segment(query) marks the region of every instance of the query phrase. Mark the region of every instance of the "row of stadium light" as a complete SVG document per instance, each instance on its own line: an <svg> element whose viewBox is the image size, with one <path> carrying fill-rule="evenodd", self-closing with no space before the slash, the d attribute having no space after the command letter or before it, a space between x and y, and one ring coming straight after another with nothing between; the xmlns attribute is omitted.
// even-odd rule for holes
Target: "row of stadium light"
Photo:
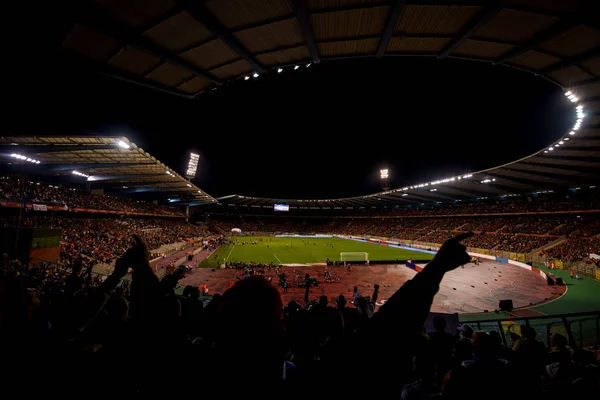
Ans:
<svg viewBox="0 0 600 400"><path fill-rule="evenodd" d="M260 76L259 73L255 72L256 73L252 74L252 77L257 78ZM295 66L294 64L293 70L298 70L300 67L300 65L296 64ZM282 73L284 69L281 67L277 69L277 73ZM251 76L250 75L246 75L244 78L245 81L249 80ZM308 63L304 66L309 67L313 64L312 63Z"/></svg>
<svg viewBox="0 0 600 400"><path fill-rule="evenodd" d="M21 160L22 160L33 163L34 164L38 164L42 163L38 160L30 158L20 154L13 153L12 152L11 157Z"/></svg>
<svg viewBox="0 0 600 400"><path fill-rule="evenodd" d="M75 170L71 172L73 173L72 174L83 177L88 178L91 176L86 174L85 174Z"/></svg>
<svg viewBox="0 0 600 400"><path fill-rule="evenodd" d="M470 174L469 174L459 176L425 183L408 186L403 188L395 189L379 193L368 195L362 196L362 198L366 198L375 197L382 195L411 190L414 189L418 189L436 185L458 181L471 178L474 175ZM386 172L386 179L389 175ZM405 194L401 195L404 196Z"/></svg>
<svg viewBox="0 0 600 400"><path fill-rule="evenodd" d="M583 105L580 104L576 106L576 121L571 131L569 132L569 136L574 136L581 127L584 117L585 117ZM571 139L567 136L552 145L542 153L546 154L561 146L565 145L565 143ZM565 95L570 101L576 103L579 99L570 91L566 91Z"/></svg>

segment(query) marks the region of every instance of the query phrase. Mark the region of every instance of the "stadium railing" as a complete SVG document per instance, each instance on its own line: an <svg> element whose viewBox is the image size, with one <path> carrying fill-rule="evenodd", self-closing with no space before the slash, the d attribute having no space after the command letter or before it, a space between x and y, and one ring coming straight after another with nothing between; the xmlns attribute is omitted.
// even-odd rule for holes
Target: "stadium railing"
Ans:
<svg viewBox="0 0 600 400"><path fill-rule="evenodd" d="M511 333L520 334L520 325L530 326L536 330L538 340L542 341L547 346L549 346L551 335L555 333L561 334L569 339L570 346L573 348L582 348L594 346L600 346L600 311L588 312L529 317L514 317L476 320L463 320L463 323L469 325L475 330L491 331L495 330L499 332L505 345L511 344Z"/></svg>

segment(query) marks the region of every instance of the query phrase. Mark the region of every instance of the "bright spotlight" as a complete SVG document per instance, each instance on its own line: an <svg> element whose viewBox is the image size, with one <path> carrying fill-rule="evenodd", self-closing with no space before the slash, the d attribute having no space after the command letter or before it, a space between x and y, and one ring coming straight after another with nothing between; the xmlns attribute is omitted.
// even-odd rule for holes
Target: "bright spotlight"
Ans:
<svg viewBox="0 0 600 400"><path fill-rule="evenodd" d="M248 80L251 78L249 76L245 76L244 80Z"/></svg>
<svg viewBox="0 0 600 400"><path fill-rule="evenodd" d="M544 150L544 153L548 153L548 150Z"/></svg>
<svg viewBox="0 0 600 400"><path fill-rule="evenodd" d="M380 171L380 175L382 179L387 179L389 176L389 170L387 169L381 169Z"/></svg>
<svg viewBox="0 0 600 400"><path fill-rule="evenodd" d="M299 67L299 65L295 65L294 70L297 70Z"/></svg>
<svg viewBox="0 0 600 400"><path fill-rule="evenodd" d="M313 63L310 63L306 64L306 66L307 68L311 66L312 64Z"/></svg>
<svg viewBox="0 0 600 400"><path fill-rule="evenodd" d="M283 69L282 68L278 68L277 72L279 73L283 72Z"/></svg>
<svg viewBox="0 0 600 400"><path fill-rule="evenodd" d="M555 148L551 147L547 150L549 151L553 151L554 149Z"/></svg>
<svg viewBox="0 0 600 400"><path fill-rule="evenodd" d="M562 141L560 141L559 144L562 145L565 143Z"/></svg>
<svg viewBox="0 0 600 400"><path fill-rule="evenodd" d="M575 133L576 132L573 131L569 132L569 135L575 135Z"/></svg>
<svg viewBox="0 0 600 400"><path fill-rule="evenodd" d="M566 97L567 96L569 96L573 93L570 91L568 91L564 93Z"/></svg>
<svg viewBox="0 0 600 400"><path fill-rule="evenodd" d="M255 78L259 77L259 74L258 73L254 73L253 76Z"/></svg>
<svg viewBox="0 0 600 400"><path fill-rule="evenodd" d="M130 147L131 146L122 140L119 140L117 143L118 146L124 149L129 149Z"/></svg>
<svg viewBox="0 0 600 400"><path fill-rule="evenodd" d="M190 153L190 158L188 162L188 168L187 166L186 176L190 179L194 178L196 175L199 159L199 155L195 153Z"/></svg>

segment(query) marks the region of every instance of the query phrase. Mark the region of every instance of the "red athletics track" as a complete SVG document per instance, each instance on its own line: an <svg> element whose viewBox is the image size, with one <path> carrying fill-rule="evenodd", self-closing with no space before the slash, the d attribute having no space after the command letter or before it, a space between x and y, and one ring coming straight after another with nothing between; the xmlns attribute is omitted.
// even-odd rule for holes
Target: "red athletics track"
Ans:
<svg viewBox="0 0 600 400"><path fill-rule="evenodd" d="M498 308L499 299L512 299L515 308L523 307L544 302L557 297L564 287L548 286L545 280L536 272L512 265L486 260L477 265L470 264L446 274L434 301L431 311L445 313L475 313L487 310L491 312ZM301 277L308 273L312 276L318 274L319 286L310 289L310 301L326 294L332 304L334 298L340 294L344 294L350 302L352 298L353 286L357 285L362 295L371 295L374 283L380 285L379 302L387 299L404 283L417 273L403 265L379 265L363 266L355 265L349 273L345 267L328 267L334 278L340 278L331 283L323 283L324 266L283 267L293 282L296 271ZM241 271L230 269L215 270L200 268L180 281L180 285L190 285L199 286L206 282L210 294L223 293L236 279L236 275L241 276ZM300 304L304 304L304 288L290 287L287 294L281 293L285 304L291 300L295 300ZM277 282L274 270L266 273L266 277L273 276L273 283Z"/></svg>

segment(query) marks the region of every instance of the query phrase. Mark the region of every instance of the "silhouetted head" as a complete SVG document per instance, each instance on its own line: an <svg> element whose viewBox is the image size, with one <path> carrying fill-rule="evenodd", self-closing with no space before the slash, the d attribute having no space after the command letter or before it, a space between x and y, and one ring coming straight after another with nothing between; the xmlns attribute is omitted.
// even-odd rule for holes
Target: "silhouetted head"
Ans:
<svg viewBox="0 0 600 400"><path fill-rule="evenodd" d="M442 317L438 315L433 318L433 325L436 331L443 331L445 330L447 325L446 320Z"/></svg>
<svg viewBox="0 0 600 400"><path fill-rule="evenodd" d="M319 304L324 307L326 307L328 304L328 300L327 296L323 295L319 297Z"/></svg>
<svg viewBox="0 0 600 400"><path fill-rule="evenodd" d="M346 306L347 302L347 301L344 295L342 294L341 294L337 297L336 301L337 305L339 308L343 308Z"/></svg>
<svg viewBox="0 0 600 400"><path fill-rule="evenodd" d="M528 339L531 340L535 340L537 335L535 329L530 326L525 325L521 325L521 334L522 338Z"/></svg>
<svg viewBox="0 0 600 400"><path fill-rule="evenodd" d="M476 331L473 336L473 349L475 353L481 356L491 356L494 352L494 341L492 337L488 333L484 331Z"/></svg>
<svg viewBox="0 0 600 400"><path fill-rule="evenodd" d="M283 304L278 290L262 277L253 276L238 282L224 293L219 304L217 315L217 348L221 353L221 359L226 365L234 361L238 368L231 378L250 382L260 379L275 380L281 377L283 361Z"/></svg>
<svg viewBox="0 0 600 400"><path fill-rule="evenodd" d="M556 348L559 349L564 349L568 346L568 341L566 337L560 334L553 334L551 337L551 346Z"/></svg>
<svg viewBox="0 0 600 400"><path fill-rule="evenodd" d="M254 276L237 282L234 286L224 293L219 304L218 313L218 320L223 334L223 338L238 341L243 338L250 342L268 342L274 338L281 336L283 331L282 320L282 313L283 307L281 297L278 290L262 277Z"/></svg>

